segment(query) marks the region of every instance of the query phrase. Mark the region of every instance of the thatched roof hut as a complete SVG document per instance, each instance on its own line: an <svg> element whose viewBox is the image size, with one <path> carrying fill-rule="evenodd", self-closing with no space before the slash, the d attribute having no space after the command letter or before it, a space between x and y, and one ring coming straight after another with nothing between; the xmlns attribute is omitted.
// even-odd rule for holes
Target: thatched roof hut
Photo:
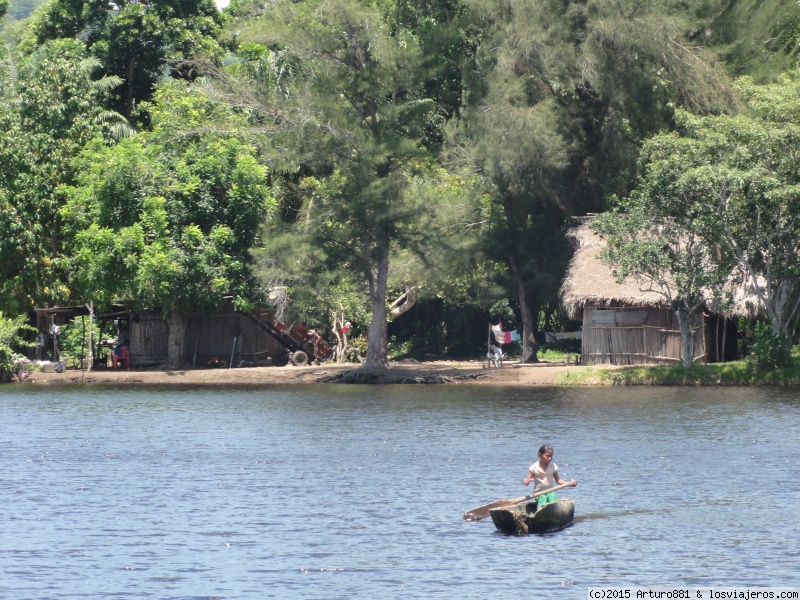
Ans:
<svg viewBox="0 0 800 600"><path fill-rule="evenodd" d="M583 361L588 364L599 363L626 364L675 362L681 359L680 334L675 316L664 294L660 293L656 285L642 285L630 278L621 283L617 282L610 267L601 262L598 256L605 242L588 227L592 216L576 218L580 224L568 233L575 246L575 251L560 291L561 301L570 318L583 320ZM758 303L754 295L740 285L731 287L733 302L720 307L709 300L708 310L714 312L698 316L696 327L694 359L704 361L715 361L736 358L736 324L732 317L748 317L756 314Z"/></svg>
<svg viewBox="0 0 800 600"><path fill-rule="evenodd" d="M656 291L646 289L630 279L618 284L610 267L601 262L598 256L603 247L603 240L589 228L590 217L579 217L581 224L567 232L576 248L560 291L562 303L570 318L578 319L587 302L600 306L608 306L621 305L637 307L656 306L666 306L665 297Z"/></svg>
<svg viewBox="0 0 800 600"><path fill-rule="evenodd" d="M575 251L560 291L561 301L570 318L579 318L583 307L588 303L603 306L624 305L634 307L647 307L668 306L666 298L655 286L642 285L629 278L621 283L617 282L610 267L600 261L598 256L604 246L604 241L592 231L589 225L593 216L575 217L580 224L569 231L567 235L573 241ZM730 283L728 295L732 301L721 307L709 296L708 309L728 317L750 318L764 313L763 306L750 286L739 283Z"/></svg>

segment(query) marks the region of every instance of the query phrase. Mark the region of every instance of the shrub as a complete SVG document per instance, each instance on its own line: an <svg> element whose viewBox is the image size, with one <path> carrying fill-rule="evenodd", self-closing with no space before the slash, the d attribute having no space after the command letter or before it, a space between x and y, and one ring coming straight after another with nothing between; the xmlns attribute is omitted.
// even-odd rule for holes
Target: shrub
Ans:
<svg viewBox="0 0 800 600"><path fill-rule="evenodd" d="M34 346L34 344L23 340L19 333L23 330L36 330L25 323L25 315L19 316L13 319L7 318L0 311L0 381L4 382L11 381L23 370L23 364L18 361L23 357L18 351Z"/></svg>
<svg viewBox="0 0 800 600"><path fill-rule="evenodd" d="M791 365L791 354L789 345L784 337L774 333L771 327L768 323L761 322L756 324L754 332L754 338L752 346L752 355L758 370L762 371L776 369L785 367Z"/></svg>

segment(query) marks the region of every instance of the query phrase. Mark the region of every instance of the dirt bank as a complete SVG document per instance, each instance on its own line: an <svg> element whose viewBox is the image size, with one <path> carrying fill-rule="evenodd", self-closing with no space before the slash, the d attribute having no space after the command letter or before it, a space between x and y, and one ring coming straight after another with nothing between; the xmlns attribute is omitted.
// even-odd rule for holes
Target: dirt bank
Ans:
<svg viewBox="0 0 800 600"><path fill-rule="evenodd" d="M82 383L88 384L220 385L311 384L329 382L357 365L323 365L304 367L262 367L223 369L151 370L116 370L105 369L88 372L69 370L63 373L33 373L29 380L36 384ZM483 369L480 362L463 361L459 362L437 361L420 363L412 362L391 363L390 367L377 383L439 383L473 385L510 386L555 386L556 377L567 370L583 368L559 363L542 363L534 365L514 365L506 363L502 368Z"/></svg>

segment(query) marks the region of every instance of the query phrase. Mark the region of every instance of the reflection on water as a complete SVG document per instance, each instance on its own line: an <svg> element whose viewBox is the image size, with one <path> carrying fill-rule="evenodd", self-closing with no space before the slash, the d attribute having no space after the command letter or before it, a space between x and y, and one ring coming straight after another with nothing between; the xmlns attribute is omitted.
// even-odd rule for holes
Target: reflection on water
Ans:
<svg viewBox="0 0 800 600"><path fill-rule="evenodd" d="M589 586L798 586L800 451L797 434L800 393L790 389L510 389L461 386L332 386L209 390L0 387L0 598L396 598L505 598L522 590L537 597L583 598ZM559 533L521 538L495 535L491 520L463 523L463 511L499 499L529 494L521 482L541 443L552 443L562 477L579 479L579 486L560 495L576 499L575 524Z"/></svg>

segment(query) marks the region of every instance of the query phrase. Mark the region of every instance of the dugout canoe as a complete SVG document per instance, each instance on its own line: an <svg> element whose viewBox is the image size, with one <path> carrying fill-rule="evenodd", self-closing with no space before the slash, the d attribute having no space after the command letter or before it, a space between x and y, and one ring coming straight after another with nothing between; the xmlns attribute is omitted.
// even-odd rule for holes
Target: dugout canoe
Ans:
<svg viewBox="0 0 800 600"><path fill-rule="evenodd" d="M557 531L570 525L574 518L574 501L570 499L563 499L547 504L537 512L535 502L490 509L490 514L497 530L505 534L522 535L532 533L545 533Z"/></svg>

